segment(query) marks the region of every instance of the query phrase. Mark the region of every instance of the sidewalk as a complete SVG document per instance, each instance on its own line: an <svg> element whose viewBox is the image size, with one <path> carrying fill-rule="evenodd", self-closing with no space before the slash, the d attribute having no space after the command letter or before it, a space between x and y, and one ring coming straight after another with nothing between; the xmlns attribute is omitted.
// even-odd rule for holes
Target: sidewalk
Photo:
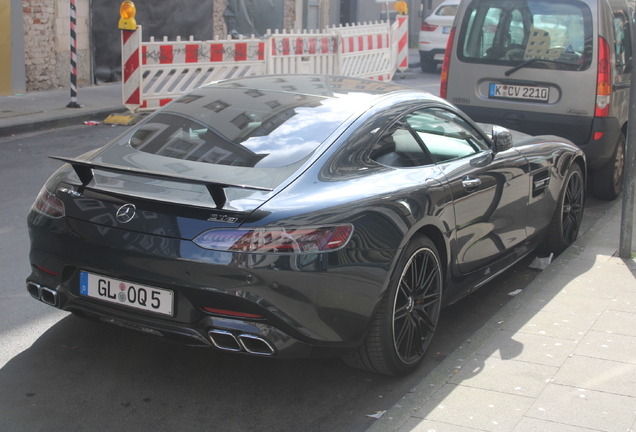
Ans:
<svg viewBox="0 0 636 432"><path fill-rule="evenodd" d="M89 120L103 121L109 114L127 111L122 102L122 89L121 83L112 83L78 89L77 101L82 108L67 108L66 106L70 101L70 90L66 89L38 92L0 97L0 137L16 134L56 128L82 123Z"/></svg>
<svg viewBox="0 0 636 432"><path fill-rule="evenodd" d="M481 328L369 428L367 432L435 432L486 431L541 432L599 431L636 432L636 260L617 258L622 204L619 199L610 211Z"/></svg>

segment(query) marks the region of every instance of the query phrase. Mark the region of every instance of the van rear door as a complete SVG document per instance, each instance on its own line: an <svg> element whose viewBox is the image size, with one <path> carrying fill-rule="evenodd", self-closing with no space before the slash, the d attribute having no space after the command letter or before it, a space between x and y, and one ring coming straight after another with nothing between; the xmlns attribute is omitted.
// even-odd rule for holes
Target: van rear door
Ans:
<svg viewBox="0 0 636 432"><path fill-rule="evenodd" d="M531 134L555 134L581 144L588 141L592 128L596 91L595 83L597 58L593 48L596 7L577 0L474 0L462 4L456 23L456 35L451 55L448 76L447 99L457 105L476 121L497 124Z"/></svg>

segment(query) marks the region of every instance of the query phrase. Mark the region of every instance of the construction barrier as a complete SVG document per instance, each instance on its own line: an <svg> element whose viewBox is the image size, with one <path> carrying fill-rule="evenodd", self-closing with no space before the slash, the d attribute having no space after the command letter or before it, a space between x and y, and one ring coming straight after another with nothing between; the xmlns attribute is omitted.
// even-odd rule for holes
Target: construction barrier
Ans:
<svg viewBox="0 0 636 432"><path fill-rule="evenodd" d="M159 42L150 37L150 42L142 42L142 26L137 26L135 30L122 30L123 100L125 106L132 112L157 109L190 90L209 82L236 77L267 74L329 74L383 80L391 80L396 70L403 70L407 67L408 45L408 16L400 15L392 26L385 22L335 27L319 32L269 32L262 38L249 38L202 41L186 40L168 41L165 37Z"/></svg>

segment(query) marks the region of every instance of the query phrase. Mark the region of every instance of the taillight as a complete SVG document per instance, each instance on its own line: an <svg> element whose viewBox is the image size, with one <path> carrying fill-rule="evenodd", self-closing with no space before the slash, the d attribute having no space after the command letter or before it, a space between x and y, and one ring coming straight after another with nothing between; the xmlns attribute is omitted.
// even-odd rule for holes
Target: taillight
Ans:
<svg viewBox="0 0 636 432"><path fill-rule="evenodd" d="M597 87L596 96L595 117L607 117L609 114L610 105L611 85L610 50L609 45L605 39L599 36L598 68L597 69Z"/></svg>
<svg viewBox="0 0 636 432"><path fill-rule="evenodd" d="M421 31L433 31L437 29L438 27L437 25L433 25L429 24L425 21L424 21L421 26Z"/></svg>
<svg viewBox="0 0 636 432"><path fill-rule="evenodd" d="M454 37L455 31L455 27L453 27L449 35L445 52L444 59L442 65L440 84L440 97L446 100L447 96L447 91L449 72L449 68L451 52L453 44Z"/></svg>
<svg viewBox="0 0 636 432"><path fill-rule="evenodd" d="M345 225L311 228L282 228L278 227L246 229L213 229L203 232L194 239L194 243L203 248L207 249L232 252L251 253L312 253L333 251L341 248L348 242L353 232L353 226Z"/></svg>
<svg viewBox="0 0 636 432"><path fill-rule="evenodd" d="M65 213L65 208L62 201L44 187L43 187L37 197L32 207L33 210L45 216L56 219L64 217Z"/></svg>

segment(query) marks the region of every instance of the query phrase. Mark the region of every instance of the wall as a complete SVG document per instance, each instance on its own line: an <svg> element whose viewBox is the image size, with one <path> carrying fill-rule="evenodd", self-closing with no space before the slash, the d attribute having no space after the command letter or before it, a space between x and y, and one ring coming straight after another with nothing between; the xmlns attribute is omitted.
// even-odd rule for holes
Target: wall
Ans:
<svg viewBox="0 0 636 432"><path fill-rule="evenodd" d="M0 58L7 59L11 59L11 28L10 23L11 9L10 4L4 2L0 4ZM6 95L11 94L12 83L11 82L11 61L0 62L0 95Z"/></svg>
<svg viewBox="0 0 636 432"><path fill-rule="evenodd" d="M23 14L26 91L50 90L61 87L70 86L70 0L23 0ZM91 83L91 69L89 35L89 20L88 16L89 0L76 0L77 14L77 21L78 77L77 81L79 86L85 86Z"/></svg>

